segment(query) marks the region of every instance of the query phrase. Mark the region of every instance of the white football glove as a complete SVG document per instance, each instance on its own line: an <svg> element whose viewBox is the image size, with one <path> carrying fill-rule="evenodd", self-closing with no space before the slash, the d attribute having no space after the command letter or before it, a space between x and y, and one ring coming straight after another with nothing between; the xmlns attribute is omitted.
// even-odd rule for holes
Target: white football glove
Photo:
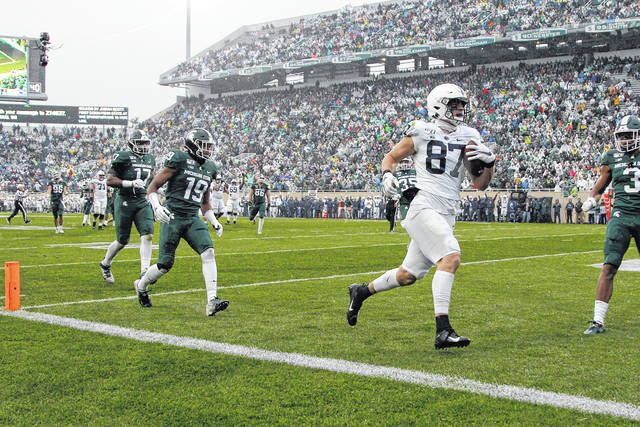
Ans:
<svg viewBox="0 0 640 427"><path fill-rule="evenodd" d="M158 197L156 193L152 193L148 195L148 199L152 206L154 213L155 219L163 223L169 223L174 217L173 213L172 213L164 206L159 203Z"/></svg>
<svg viewBox="0 0 640 427"><path fill-rule="evenodd" d="M205 219L210 222L214 229L218 237L221 237L223 233L223 228L221 224L215 216L213 210L208 210L204 215Z"/></svg>
<svg viewBox="0 0 640 427"><path fill-rule="evenodd" d="M583 211L587 212L594 208L597 204L597 202L594 197L589 197L585 202L582 207Z"/></svg>
<svg viewBox="0 0 640 427"><path fill-rule="evenodd" d="M491 164L495 162L495 156L492 152L490 148L483 143L479 141L475 141L474 140L475 144L467 144L466 149L466 153L468 160L479 160L487 164Z"/></svg>
<svg viewBox="0 0 640 427"><path fill-rule="evenodd" d="M384 195L388 197L392 197L396 195L398 191L399 182L397 178L389 170L383 174L382 181L382 191Z"/></svg>
<svg viewBox="0 0 640 427"><path fill-rule="evenodd" d="M141 179L137 179L132 181L132 187L135 189L141 190L145 190L145 181Z"/></svg>

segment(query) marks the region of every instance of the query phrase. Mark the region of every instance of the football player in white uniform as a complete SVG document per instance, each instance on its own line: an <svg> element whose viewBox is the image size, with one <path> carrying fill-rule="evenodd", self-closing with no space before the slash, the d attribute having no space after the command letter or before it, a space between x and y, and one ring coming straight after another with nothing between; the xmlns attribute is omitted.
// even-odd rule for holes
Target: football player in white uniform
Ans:
<svg viewBox="0 0 640 427"><path fill-rule="evenodd" d="M448 314L454 275L460 263L460 246L453 233L456 207L460 198L460 185L464 175L463 164L469 172L475 185L482 191L488 186L492 176L495 156L483 142L477 130L464 124L468 113L469 99L461 88L452 84L445 84L434 87L426 99L430 122L420 120L409 123L401 141L386 154L382 162L382 175L383 191L387 197L397 194L398 182L393 173L399 162L407 156L412 156L417 174L416 186L419 190L413 199L402 224L411 238L405 258L399 267L388 271L369 283L349 285L350 304L347 311L347 323L352 326L356 324L359 311L365 299L376 293L411 284L425 275L431 266L436 265L436 270L432 282L432 288L436 325L435 348L464 347L471 343L468 338L457 335L449 322Z"/></svg>
<svg viewBox="0 0 640 427"><path fill-rule="evenodd" d="M100 231L105 225L105 217L107 204L108 200L107 189L106 176L104 171L99 171L96 178L91 185L93 204L93 227L95 230L98 217L100 221L99 226Z"/></svg>
<svg viewBox="0 0 640 427"><path fill-rule="evenodd" d="M224 190L225 184L222 180L221 175L218 175L210 187L210 202L216 219L219 219L223 214L225 209L224 198Z"/></svg>
<svg viewBox="0 0 640 427"><path fill-rule="evenodd" d="M227 224L230 224L231 219L231 215L233 215L233 224L237 224L237 217L241 211L240 202L241 194L241 190L244 184L244 176L241 183L237 178L233 178L230 184L226 187L228 198L226 210Z"/></svg>

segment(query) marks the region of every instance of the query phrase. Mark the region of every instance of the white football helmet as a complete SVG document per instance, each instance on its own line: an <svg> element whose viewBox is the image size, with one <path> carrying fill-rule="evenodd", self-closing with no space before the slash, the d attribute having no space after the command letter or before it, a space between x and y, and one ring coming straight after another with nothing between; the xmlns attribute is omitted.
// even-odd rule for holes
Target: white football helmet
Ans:
<svg viewBox="0 0 640 427"><path fill-rule="evenodd" d="M103 180L107 177L106 176L104 171L99 171L97 175L97 177L99 180Z"/></svg>
<svg viewBox="0 0 640 427"><path fill-rule="evenodd" d="M429 118L442 120L452 125L456 126L464 123L468 117L470 112L469 103L469 99L465 91L457 85L451 84L441 84L432 89L427 97L427 107ZM464 107L464 111L462 115L454 115L451 102L455 100L462 102Z"/></svg>
<svg viewBox="0 0 640 427"><path fill-rule="evenodd" d="M617 126L614 132L614 139L617 150L621 152L629 152L640 148L640 118L634 115L628 115L623 117L619 124Z"/></svg>

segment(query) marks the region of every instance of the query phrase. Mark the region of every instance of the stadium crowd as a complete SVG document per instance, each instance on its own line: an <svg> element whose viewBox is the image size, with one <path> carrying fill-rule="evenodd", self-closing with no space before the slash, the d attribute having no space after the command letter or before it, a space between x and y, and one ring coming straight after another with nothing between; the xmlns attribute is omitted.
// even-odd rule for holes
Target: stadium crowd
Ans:
<svg viewBox="0 0 640 427"><path fill-rule="evenodd" d="M346 7L334 13L305 17L287 27L276 27L271 24L266 25L260 30L225 44L222 48L212 49L205 54L180 64L167 78L172 81L188 77L202 76L214 71L277 63L300 59L337 55L345 53L436 42L485 35L505 35L510 32L555 27L569 27L576 24L640 16L640 3L634 0L598 1L568 0L541 0L537 1L507 0L468 1L462 0L440 1L430 0L396 1L352 8Z"/></svg>
<svg viewBox="0 0 640 427"><path fill-rule="evenodd" d="M262 174L275 190L377 190L379 186L379 166L383 153L399 139L408 122L426 115L425 104L429 88L444 82L454 82L468 89L473 100L475 112L470 122L494 148L499 158L492 188L543 188L570 193L590 189L596 176L595 168L617 121L624 114L637 113L640 101L627 82L613 77L622 73L637 77L640 72L639 58L601 58L587 64L582 56L571 61L500 68L470 68L464 71L426 74L400 78L381 78L325 87L301 88L203 100L193 99L177 104L158 118L140 123L149 133L153 141L153 151L159 158L170 149L178 147L185 132L196 124L210 130L217 142L217 161L227 176ZM125 147L122 130L91 127L69 128L39 126L25 127L13 126L0 129L0 145L7 166L0 170L0 189L11 191L21 182L34 191L44 190L49 177L63 169L72 191L77 191L82 181L94 177L98 170L106 170L115 151Z"/></svg>
<svg viewBox="0 0 640 427"><path fill-rule="evenodd" d="M639 71L638 58L603 58L586 65L584 58L578 57L571 61L505 68L474 68L454 73L438 73L391 79L383 78L320 88L308 88L229 97L213 100L192 100L179 105L155 121L144 123L156 141L176 141L194 120L202 120L215 136L221 151L218 157L225 170L238 168L250 174L256 171L264 174L276 190L311 188L330 190L355 189L375 190L379 184L379 165L383 153L400 138L402 131L409 121L426 116L426 97L429 88L445 82L457 83L470 90L476 111L471 122L494 148L500 158L492 187L497 188L544 188L572 192L590 188L596 175L594 169L618 119L625 114L638 113L639 100L627 82L612 77L624 73L636 77Z"/></svg>

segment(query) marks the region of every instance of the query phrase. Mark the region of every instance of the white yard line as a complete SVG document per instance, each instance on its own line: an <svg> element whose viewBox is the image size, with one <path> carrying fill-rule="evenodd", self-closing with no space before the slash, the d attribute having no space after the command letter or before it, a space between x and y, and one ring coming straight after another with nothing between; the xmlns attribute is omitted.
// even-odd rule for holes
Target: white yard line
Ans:
<svg viewBox="0 0 640 427"><path fill-rule="evenodd" d="M227 289L262 286L276 284L283 284L332 279L352 277L364 275L380 274L385 271L379 271L361 272L357 273L336 275L317 277L289 279L273 281L258 282L224 286L219 286L218 289ZM126 300L137 299L136 295L128 296L116 297L92 300L85 300L30 306L21 307L23 310L36 309L52 307L85 304L99 303ZM204 292L205 288L173 291L158 293L152 293L152 297L199 292Z"/></svg>
<svg viewBox="0 0 640 427"><path fill-rule="evenodd" d="M350 249L366 247L402 246L406 246L408 242L403 242L399 243L387 243L377 244L355 245L348 245L328 247L301 248L295 249L285 249L262 251L223 252L221 253L216 252L216 257L246 255L259 255L279 253L302 252L345 249ZM101 260L97 260L95 261L69 262L65 263L41 264L21 265L20 269L33 268L39 268L63 266L74 265L97 265ZM117 260L117 259L112 262L117 263L139 262L139 259L131 259ZM188 255L184 256L176 256L175 259L196 258L200 258L200 255ZM0 270L4 270L4 266L0 266Z"/></svg>
<svg viewBox="0 0 640 427"><path fill-rule="evenodd" d="M596 235L593 233L574 233L570 234L527 235L492 237L478 236L474 238L468 238L471 236L458 236L460 242L491 241L527 239L543 239L559 237L591 236ZM381 232L371 232L369 233L350 233L328 234L299 235L293 236L256 237L236 238L223 239L224 242L231 241L258 240L263 241L285 239L298 239L305 238L314 239L320 237L327 237L362 236L375 235L380 236L386 234ZM78 247L80 248L89 247L94 250L93 246L105 245L105 249L112 242L98 241L96 242L82 242L58 244L47 244L42 246L20 247L12 247L4 248L0 247L0 251L14 250L27 250L61 247ZM124 249L138 249L138 246L131 244ZM398 233L397 236L408 237L405 233Z"/></svg>
<svg viewBox="0 0 640 427"><path fill-rule="evenodd" d="M224 286L220 286L219 289L228 289L246 287L252 287L276 284L283 284L322 280L379 274L381 274L387 270L374 271L317 277L289 279L284 280L250 283ZM544 258L576 255L601 252L597 251L573 252L554 254L549 254L521 257L505 258L467 262L460 264L463 266L515 261ZM115 301L136 299L138 297L134 295L91 300L83 300L22 307L24 310L73 305L109 302ZM203 288L184 290L156 293L152 293L153 296L159 296L181 294L199 292L204 292Z"/></svg>
<svg viewBox="0 0 640 427"><path fill-rule="evenodd" d="M441 389L446 389L537 405L542 405L588 413L607 415L634 420L640 420L640 407L625 403L598 400L582 396L551 392L532 388L493 383L487 383L465 378L371 364L339 359L316 357L298 353L287 353L207 340L134 329L114 325L39 313L21 311L13 312L0 311L0 314L25 320L32 321L141 342L160 344L176 347L246 358L306 368L373 378L377 378Z"/></svg>

